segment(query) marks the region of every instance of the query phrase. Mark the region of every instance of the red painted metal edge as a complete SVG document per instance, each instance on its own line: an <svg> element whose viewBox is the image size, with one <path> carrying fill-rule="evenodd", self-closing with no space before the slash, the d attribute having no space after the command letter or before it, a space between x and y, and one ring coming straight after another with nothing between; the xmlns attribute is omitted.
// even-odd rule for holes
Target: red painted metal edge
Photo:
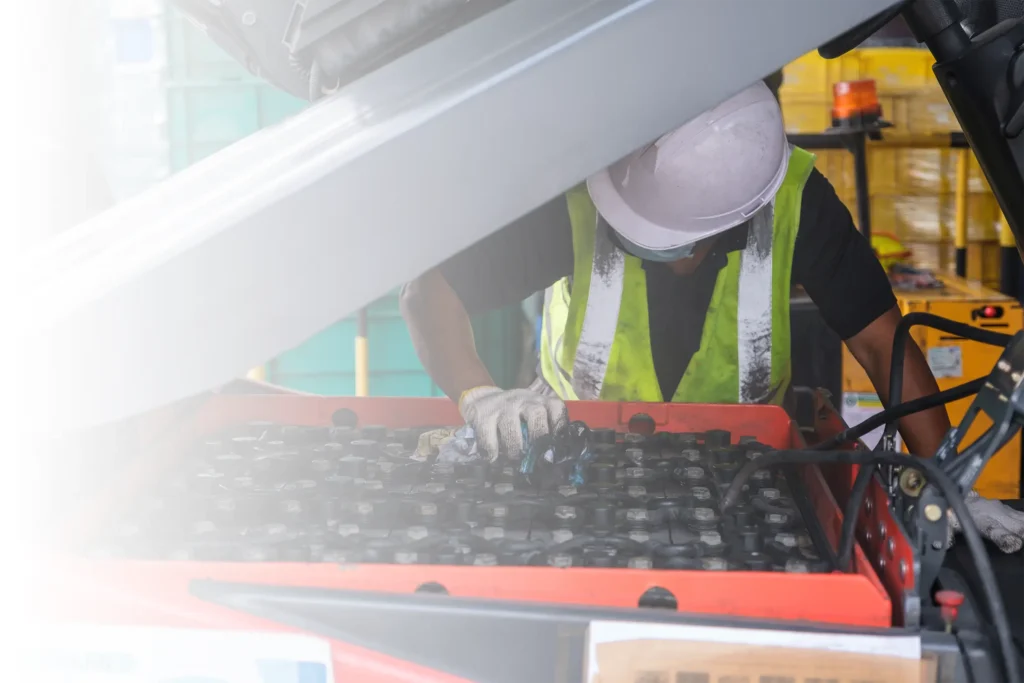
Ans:
<svg viewBox="0 0 1024 683"><path fill-rule="evenodd" d="M859 514L856 528L858 541L855 559L859 573L862 564L872 569L872 573L880 578L890 598L893 608L893 625L905 625L905 599L916 590L916 564L914 548L891 513L888 494L877 480L871 483ZM858 466L834 465L823 470L826 481L838 502L839 523L858 470ZM828 438L848 428L840 415L825 398L820 395L816 399L816 433L820 439Z"/></svg>

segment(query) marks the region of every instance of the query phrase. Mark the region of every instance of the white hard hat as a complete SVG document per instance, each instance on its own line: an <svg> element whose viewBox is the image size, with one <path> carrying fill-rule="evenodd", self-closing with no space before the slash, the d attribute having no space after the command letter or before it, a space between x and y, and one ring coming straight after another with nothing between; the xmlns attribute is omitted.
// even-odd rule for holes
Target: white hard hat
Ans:
<svg viewBox="0 0 1024 683"><path fill-rule="evenodd" d="M778 102L763 82L759 81L735 96L589 178L587 182L589 193L598 211L617 232L634 244L654 251L674 249L720 233L744 222L770 202L782 184L788 165L789 149Z"/></svg>

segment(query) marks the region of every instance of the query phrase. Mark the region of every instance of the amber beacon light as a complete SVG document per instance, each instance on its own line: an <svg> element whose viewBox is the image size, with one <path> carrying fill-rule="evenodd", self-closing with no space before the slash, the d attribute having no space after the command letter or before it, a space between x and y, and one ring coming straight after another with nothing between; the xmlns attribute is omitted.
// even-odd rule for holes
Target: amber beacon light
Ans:
<svg viewBox="0 0 1024 683"><path fill-rule="evenodd" d="M874 80L836 82L833 88L833 105L832 114L833 126L856 124L870 124L878 122L883 114L878 97L876 85Z"/></svg>

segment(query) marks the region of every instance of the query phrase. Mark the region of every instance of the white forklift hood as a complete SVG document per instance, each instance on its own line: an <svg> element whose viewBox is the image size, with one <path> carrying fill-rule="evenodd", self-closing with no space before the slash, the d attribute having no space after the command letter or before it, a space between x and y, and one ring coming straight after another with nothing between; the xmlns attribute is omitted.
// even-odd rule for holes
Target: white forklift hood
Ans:
<svg viewBox="0 0 1024 683"><path fill-rule="evenodd" d="M28 389L33 412L68 429L111 422L218 386L286 350L562 192L595 171L891 4L889 0L517 0L365 76L290 120L248 138L47 243L22 263L24 330L44 372Z"/></svg>

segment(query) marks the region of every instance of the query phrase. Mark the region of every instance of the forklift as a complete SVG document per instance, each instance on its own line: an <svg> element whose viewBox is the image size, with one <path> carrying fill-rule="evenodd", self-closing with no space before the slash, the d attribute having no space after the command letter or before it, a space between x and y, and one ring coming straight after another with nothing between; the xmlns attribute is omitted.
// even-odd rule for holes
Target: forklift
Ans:
<svg viewBox="0 0 1024 683"><path fill-rule="evenodd" d="M974 328L923 310L905 316L896 349L916 327L997 347L989 373L915 402L901 403L898 383L886 409L860 425L847 426L825 393L808 389L809 416L799 426L778 407L569 403L570 416L597 428L632 434L701 433L704 448L763 445L722 496L723 515L749 478L766 467L793 467L791 485L805 492L803 514L825 540L833 571L816 574L577 566L482 566L349 561L212 561L197 557L96 557L89 544L149 498L153 486L216 434L233 428L241 440L316 430L418 429L461 422L453 405L441 399L324 398L277 393L234 379L573 186L582 179L810 49L835 59L899 16L936 57L935 73L1024 253L1024 7L1017 1L893 0L749 2L742 0L176 0L191 18L250 71L315 104L292 119L245 139L45 245L25 267L34 273L23 299L37 315L30 333L47 355L47 373L23 398L35 419L24 427L40 436L40 462L72 461L54 520L55 560L37 569L50 591L43 610L54 636L36 659L60 680L89 680L121 670L162 680L253 680L298 683L352 680L635 681L833 680L1021 682L1021 557L991 558L963 503L991 459L1024 425L1024 335ZM895 423L905 414L975 396L937 454L914 460L895 449ZM946 551L950 509L963 521L963 541ZM883 448L869 451L858 440L879 426ZM979 419L992 427L964 437Z"/></svg>

